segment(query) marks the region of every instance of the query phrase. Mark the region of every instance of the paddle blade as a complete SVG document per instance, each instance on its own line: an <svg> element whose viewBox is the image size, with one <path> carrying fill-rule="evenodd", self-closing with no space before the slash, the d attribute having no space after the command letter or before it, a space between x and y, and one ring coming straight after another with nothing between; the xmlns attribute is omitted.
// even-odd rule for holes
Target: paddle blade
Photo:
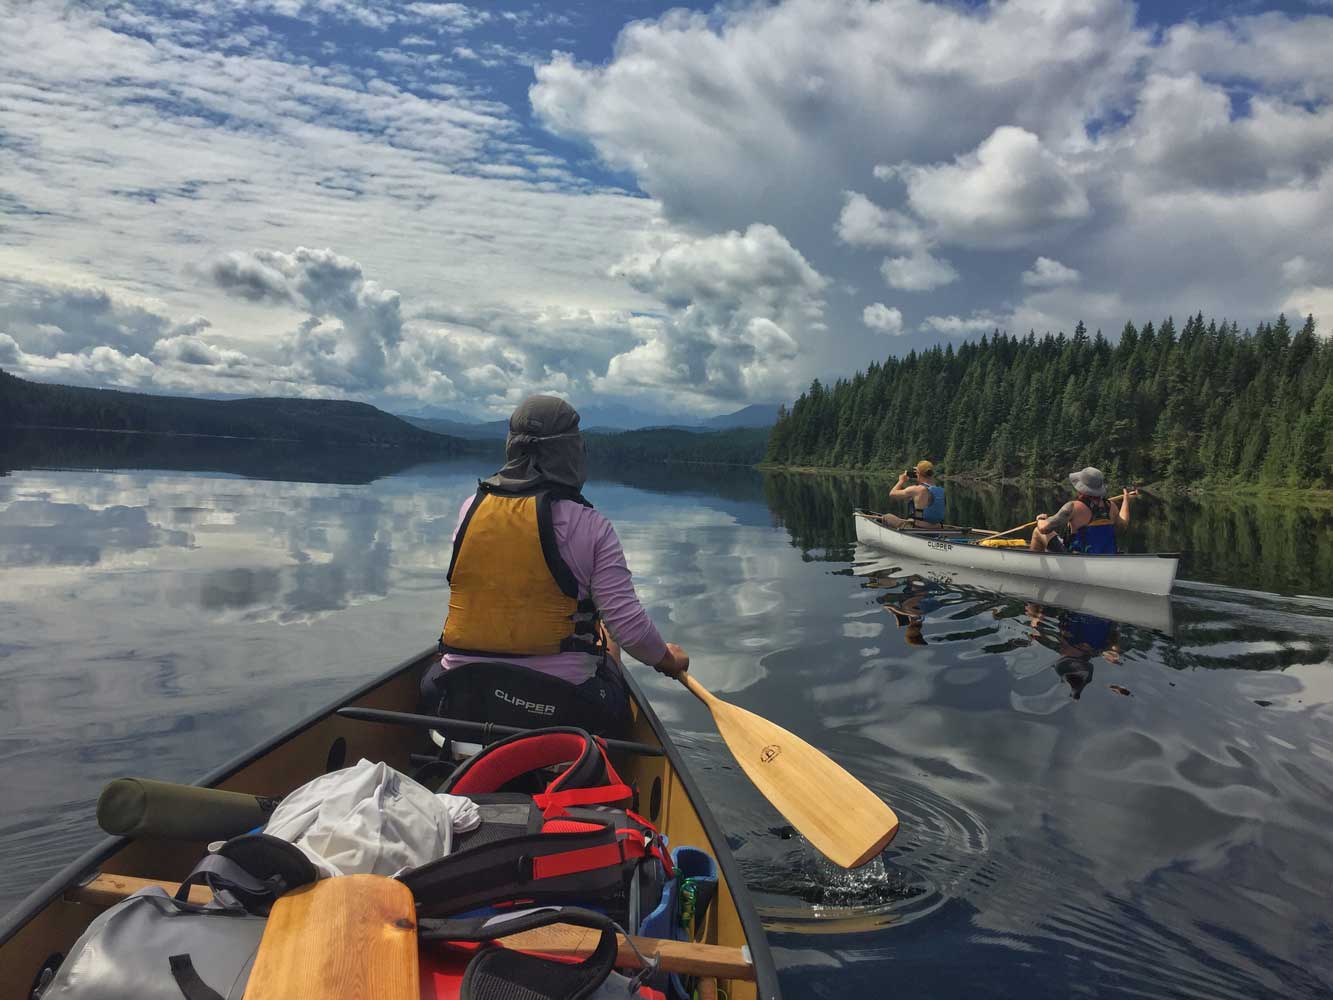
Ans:
<svg viewBox="0 0 1333 1000"><path fill-rule="evenodd" d="M833 862L845 868L860 866L879 854L898 832L899 818L877 795L819 750L770 721L714 697L687 675L686 685L707 704L724 741L754 785L811 844Z"/></svg>
<svg viewBox="0 0 1333 1000"><path fill-rule="evenodd" d="M403 883L377 875L350 875L325 879L282 896L272 908L245 993L245 1000L342 1000L373 997L377 1000L419 1000L418 949L414 897Z"/></svg>

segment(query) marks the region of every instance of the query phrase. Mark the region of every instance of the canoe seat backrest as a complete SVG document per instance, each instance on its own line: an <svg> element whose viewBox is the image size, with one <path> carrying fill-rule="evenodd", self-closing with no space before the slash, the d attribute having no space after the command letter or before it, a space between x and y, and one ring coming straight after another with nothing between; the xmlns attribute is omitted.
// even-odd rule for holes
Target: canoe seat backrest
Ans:
<svg viewBox="0 0 1333 1000"><path fill-rule="evenodd" d="M440 698L438 713L442 716L527 729L561 726L572 726L617 739L625 734L612 730L618 727L600 706L583 697L571 683L519 665L503 662L468 663L447 671L435 682Z"/></svg>

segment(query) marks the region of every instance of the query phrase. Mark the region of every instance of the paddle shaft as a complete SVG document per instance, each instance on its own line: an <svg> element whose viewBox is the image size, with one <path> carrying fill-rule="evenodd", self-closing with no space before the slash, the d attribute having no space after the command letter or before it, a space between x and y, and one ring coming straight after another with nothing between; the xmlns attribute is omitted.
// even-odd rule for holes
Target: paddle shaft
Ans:
<svg viewBox="0 0 1333 1000"><path fill-rule="evenodd" d="M769 720L717 698L687 672L677 678L708 707L724 743L759 792L819 851L842 868L858 867L878 855L895 835L899 824L895 813L872 791L819 750Z"/></svg>
<svg viewBox="0 0 1333 1000"><path fill-rule="evenodd" d="M990 536L990 540L998 539L1037 525L1038 521L1034 520L1024 524ZM1119 500L1123 500L1127 496L1136 496L1139 492L1136 490L1125 492L1113 497L1108 498L1108 501Z"/></svg>

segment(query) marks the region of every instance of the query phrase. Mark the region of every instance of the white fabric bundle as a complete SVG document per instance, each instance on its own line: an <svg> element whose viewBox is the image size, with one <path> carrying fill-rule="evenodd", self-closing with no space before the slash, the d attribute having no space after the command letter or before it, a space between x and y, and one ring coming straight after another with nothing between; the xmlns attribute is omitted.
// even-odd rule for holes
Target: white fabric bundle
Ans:
<svg viewBox="0 0 1333 1000"><path fill-rule="evenodd" d="M355 766L326 774L297 789L283 799L270 818L264 832L293 843L307 855L323 875L376 874L389 876L447 855L452 849L453 835L475 828L482 821L475 803L464 797L433 793L419 783L383 763L372 763L362 758Z"/></svg>

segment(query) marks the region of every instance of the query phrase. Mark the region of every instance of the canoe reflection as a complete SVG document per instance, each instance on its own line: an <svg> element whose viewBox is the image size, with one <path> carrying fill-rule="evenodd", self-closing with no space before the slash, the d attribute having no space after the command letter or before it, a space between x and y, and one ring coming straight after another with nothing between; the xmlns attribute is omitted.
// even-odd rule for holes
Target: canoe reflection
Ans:
<svg viewBox="0 0 1333 1000"><path fill-rule="evenodd" d="M1169 637L1173 625L1169 598L1034 580L993 573L911 562L860 546L855 571L866 578L863 587L881 592L875 600L894 617L908 647L929 646L924 627L928 619L945 620L956 616L948 608L966 604L974 616L979 603L996 621L1011 620L1021 625L1021 635L1007 639L999 649L1043 646L1056 656L1051 666L1076 701L1093 678L1098 661L1113 665L1121 662L1121 628L1127 626L1151 630ZM952 637L938 636L936 643Z"/></svg>
<svg viewBox="0 0 1333 1000"><path fill-rule="evenodd" d="M1048 580L907 560L858 543L855 556L856 575L901 581L916 578L925 590L936 593L966 593L976 596L980 591L992 597L1014 598L1046 607L1056 607L1154 631L1169 637L1173 631L1172 605L1169 597Z"/></svg>

